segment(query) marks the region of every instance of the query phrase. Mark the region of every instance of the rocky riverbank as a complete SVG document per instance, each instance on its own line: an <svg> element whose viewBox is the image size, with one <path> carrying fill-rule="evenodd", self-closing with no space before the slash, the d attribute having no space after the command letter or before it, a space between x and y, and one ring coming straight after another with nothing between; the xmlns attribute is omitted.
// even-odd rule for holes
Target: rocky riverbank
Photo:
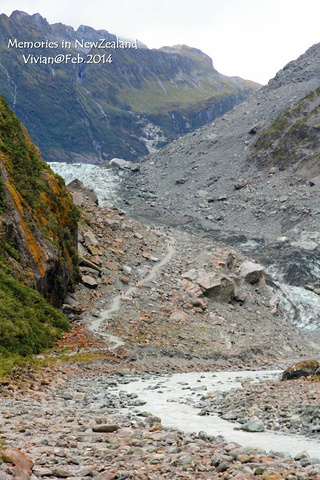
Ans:
<svg viewBox="0 0 320 480"><path fill-rule="evenodd" d="M1 464L0 479L7 480L13 477L34 480L44 478L69 478L75 480L90 478L101 480L140 479L197 479L202 480L214 478L234 479L293 480L315 480L320 478L320 463L303 452L294 459L285 454L268 453L258 448L245 447L225 441L222 437L207 436L204 432L186 434L179 430L162 428L161 419L145 411L127 410L127 407L141 406L144 402L133 393L122 392L121 387L130 381L130 369L123 369L116 373L115 368L100 360L89 364L75 363L52 368L27 380L28 389L15 389L14 393L3 385L0 402L2 415L1 426L1 438L8 446L1 457L7 460ZM23 472L18 475L9 459Z"/></svg>
<svg viewBox="0 0 320 480"><path fill-rule="evenodd" d="M278 380L265 381L258 385L244 382L242 389L228 393L222 393L217 397L208 401L208 405L203 407L202 414L207 414L211 411L218 413L225 419L240 422L244 428L253 431L261 431L268 430L302 434L308 437L320 439L320 382L304 378L285 381Z"/></svg>

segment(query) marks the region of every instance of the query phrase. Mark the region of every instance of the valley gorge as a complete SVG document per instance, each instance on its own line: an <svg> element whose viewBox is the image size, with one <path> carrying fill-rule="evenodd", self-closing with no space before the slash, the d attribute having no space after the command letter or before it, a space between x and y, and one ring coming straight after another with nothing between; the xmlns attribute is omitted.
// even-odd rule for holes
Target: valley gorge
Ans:
<svg viewBox="0 0 320 480"><path fill-rule="evenodd" d="M134 70L126 69L133 51L118 52L118 68L128 74L106 110L98 79L96 92L88 91L89 71L77 73L76 87L81 113L76 122L87 126L93 150L68 144L58 146L53 127L52 138L31 118L31 129L38 135L47 165L20 122L30 118L27 95L19 105L20 87L3 59L10 58L2 43L0 84L19 117L18 121L3 98L0 105L1 320L0 437L0 480L55 478L111 480L130 479L204 479L320 480L320 430L319 275L320 267L318 126L320 45L314 45L306 53L286 66L265 87L249 86L256 92L245 101L247 84L239 79L228 80L214 71L210 59L197 50L186 47L165 47L162 52L140 48ZM174 95L187 84L186 72L196 69L196 79L214 84L219 79L224 98L214 107L211 96L202 99L196 91L191 109L177 111L162 107L156 112L140 112L139 122L145 122L145 141L130 109L119 109L119 92L127 93L127 100L143 101L146 93L126 90L126 80L134 81L137 66L150 72L146 58L151 56L155 79L169 73L160 71L161 59L184 77ZM11 17L1 16L2 32L10 27L10 35L32 27L38 41L43 31L52 41L75 40L75 30L62 24L49 25L41 16L14 12ZM92 118L98 115L118 139L104 144ZM103 33L83 26L77 33L92 42ZM60 111L73 116L77 110L65 103ZM63 93L74 99L69 83ZM54 82L41 92L47 98ZM109 42L115 37L103 31ZM54 122L54 110L47 120Z"/></svg>
<svg viewBox="0 0 320 480"><path fill-rule="evenodd" d="M141 42L137 41L137 48L103 48L105 44L120 43L116 36L104 30L97 31L88 26L82 25L75 31L72 27L58 23L51 25L39 14L31 15L15 10L8 18L4 13L0 17L0 90L28 131L33 141L40 147L44 160L89 163L102 163L116 157L134 161L181 135L209 122L231 109L259 87L257 83L235 77L227 77L216 71L210 58L199 50L185 46L167 47L160 49L149 49ZM94 45L90 50L86 45Z"/></svg>

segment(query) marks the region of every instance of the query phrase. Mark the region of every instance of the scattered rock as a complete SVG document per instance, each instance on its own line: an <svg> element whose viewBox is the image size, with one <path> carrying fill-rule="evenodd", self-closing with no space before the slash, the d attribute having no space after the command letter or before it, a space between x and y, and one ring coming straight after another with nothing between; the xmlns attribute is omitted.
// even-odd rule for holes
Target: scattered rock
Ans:
<svg viewBox="0 0 320 480"><path fill-rule="evenodd" d="M134 165L133 162L127 161L123 159L117 158L113 158L108 164L107 166L111 168L122 170L131 170Z"/></svg>
<svg viewBox="0 0 320 480"><path fill-rule="evenodd" d="M169 320L175 322L186 322L188 319L188 315L184 312L180 310L174 310L170 315Z"/></svg>
<svg viewBox="0 0 320 480"><path fill-rule="evenodd" d="M97 246L99 245L99 241L98 240L92 231L87 231L83 233L84 238L84 242L86 246Z"/></svg>
<svg viewBox="0 0 320 480"><path fill-rule="evenodd" d="M100 433L110 433L118 431L120 427L118 425L114 424L103 424L101 425L97 425L93 427L92 428L93 432Z"/></svg>
<svg viewBox="0 0 320 480"><path fill-rule="evenodd" d="M29 480L32 474L32 470L34 463L32 460L18 449L16 448L8 448L2 455L6 462L10 462L14 465L15 479L20 480Z"/></svg>
<svg viewBox="0 0 320 480"><path fill-rule="evenodd" d="M186 183L186 179L185 178L181 178L181 179L176 180L175 184L176 182L176 186L177 185L185 184Z"/></svg>
<svg viewBox="0 0 320 480"><path fill-rule="evenodd" d="M61 468L54 468L52 471L53 476L57 477L58 478L68 478L74 475L68 471L65 470Z"/></svg>
<svg viewBox="0 0 320 480"><path fill-rule="evenodd" d="M85 258L82 258L79 263L80 266L83 266L91 268L98 271L99 272L101 272L101 268L95 263Z"/></svg>
<svg viewBox="0 0 320 480"><path fill-rule="evenodd" d="M82 277L82 281L84 285L88 287L93 289L97 287L99 284L100 283L96 279L91 276L87 275L83 275Z"/></svg>
<svg viewBox="0 0 320 480"><path fill-rule="evenodd" d="M237 182L234 185L235 190L239 190L245 187L247 184L248 183L246 179L244 178L239 178Z"/></svg>
<svg viewBox="0 0 320 480"><path fill-rule="evenodd" d="M260 432L265 431L265 426L262 420L261 420L257 417L254 416L240 428L242 428L242 430L250 432Z"/></svg>

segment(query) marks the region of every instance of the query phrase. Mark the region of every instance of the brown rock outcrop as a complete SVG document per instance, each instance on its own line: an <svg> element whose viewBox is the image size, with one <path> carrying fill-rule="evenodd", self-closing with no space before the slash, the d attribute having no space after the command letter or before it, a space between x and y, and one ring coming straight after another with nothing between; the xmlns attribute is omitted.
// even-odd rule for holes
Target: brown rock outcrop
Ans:
<svg viewBox="0 0 320 480"><path fill-rule="evenodd" d="M11 462L14 466L14 478L18 480L30 480L32 474L32 470L34 463L31 458L28 457L24 454L17 448L9 448L4 452L3 456L7 462Z"/></svg>
<svg viewBox="0 0 320 480"><path fill-rule="evenodd" d="M283 372L282 376L282 380L289 380L294 378L298 378L304 376L309 376L315 374L320 365L318 361L310 359L311 360L307 360L296 363L290 366Z"/></svg>
<svg viewBox="0 0 320 480"><path fill-rule="evenodd" d="M223 302L230 302L234 296L235 292L235 283L231 277L213 271L207 272L205 270L193 268L182 274L183 279L183 284L182 288L197 297L202 294L210 298Z"/></svg>

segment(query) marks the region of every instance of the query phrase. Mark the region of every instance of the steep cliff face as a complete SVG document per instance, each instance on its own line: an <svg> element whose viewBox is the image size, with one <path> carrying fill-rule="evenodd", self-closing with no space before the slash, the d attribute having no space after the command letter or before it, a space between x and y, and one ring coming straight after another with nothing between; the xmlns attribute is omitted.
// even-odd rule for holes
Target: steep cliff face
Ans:
<svg viewBox="0 0 320 480"><path fill-rule="evenodd" d="M36 289L55 306L60 306L68 288L72 287L77 275L77 264L76 241L78 212L61 178L54 174L42 159L38 150L31 141L26 130L14 115L4 99L0 96L0 265L1 269L23 283Z"/></svg>
<svg viewBox="0 0 320 480"><path fill-rule="evenodd" d="M60 23L51 25L38 14L30 16L17 10L9 17L0 14L0 90L28 130L32 139L41 149L44 159L48 161L77 161L95 163L117 157L135 160L184 133L188 133L221 115L243 100L260 86L256 83L222 75L214 69L210 58L198 50L183 46L151 50L139 43L139 48L109 49L99 48L101 39L106 42L116 41L117 37L104 30L97 31L89 27L81 26L76 30ZM91 42L92 48L82 48L85 42ZM106 60L111 54L111 64Z"/></svg>
<svg viewBox="0 0 320 480"><path fill-rule="evenodd" d="M250 161L257 161L261 167L271 167L278 168L283 171L289 168L294 168L297 174L311 179L311 182L319 182L320 167L320 105L320 86L318 88L309 92L306 96L289 107L276 118L274 122L260 132L252 150L250 157Z"/></svg>

